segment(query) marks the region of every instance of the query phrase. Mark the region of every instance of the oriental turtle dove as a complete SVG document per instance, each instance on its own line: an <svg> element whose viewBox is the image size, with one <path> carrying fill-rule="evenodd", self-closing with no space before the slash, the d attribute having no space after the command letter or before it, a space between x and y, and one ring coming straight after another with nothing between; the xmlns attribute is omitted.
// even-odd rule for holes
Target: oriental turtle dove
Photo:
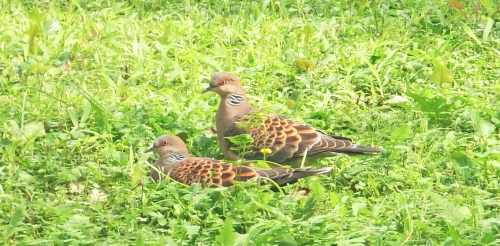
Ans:
<svg viewBox="0 0 500 246"><path fill-rule="evenodd" d="M266 160L284 165L289 165L293 167L300 167L305 154L306 156L305 164L309 165L313 163L319 158L335 156L340 153L353 155L380 152L380 148L375 147L361 146L353 143L352 139L346 137L329 135L311 126L293 121L287 118L273 114L254 115L258 108L251 105L246 95L241 82L235 75L225 72L215 73L208 86L203 92L213 91L219 95L221 99L216 116L216 131L221 149L225 157L230 160L238 160L238 153L230 149L235 146L225 137L232 137L242 134L249 133L254 140L252 148L245 158L251 160L260 160L264 158L263 149L269 149L271 153L266 154ZM237 124L239 122L247 123L256 121L255 117L261 122L261 126L252 126L248 127Z"/></svg>
<svg viewBox="0 0 500 246"><path fill-rule="evenodd" d="M253 181L262 182L266 178L273 180L279 185L295 183L298 179L328 172L333 168L327 167L311 170L307 168L297 169L290 169L283 167L268 169L257 168L240 165L235 165L217 160L205 158L192 157L189 153L185 144L179 137L170 135L162 135L155 140L153 146L145 152L153 151L160 155L154 166L157 168L152 170L151 177L155 182L161 179L162 174L157 171L159 171L173 179L184 184L189 185L193 183L199 183L205 186L232 186L235 181Z"/></svg>

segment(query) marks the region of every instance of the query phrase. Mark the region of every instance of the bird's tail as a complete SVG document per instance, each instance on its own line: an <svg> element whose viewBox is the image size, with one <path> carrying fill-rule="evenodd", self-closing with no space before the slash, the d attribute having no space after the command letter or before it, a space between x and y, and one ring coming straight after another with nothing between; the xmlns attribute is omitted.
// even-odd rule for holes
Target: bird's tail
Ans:
<svg viewBox="0 0 500 246"><path fill-rule="evenodd" d="M371 154L381 152L382 149L377 147L364 146L356 145L351 145L351 146L341 149L335 150L336 153L341 153L349 155L354 155Z"/></svg>
<svg viewBox="0 0 500 246"><path fill-rule="evenodd" d="M317 169L311 169L308 167L306 168L296 169L295 168L291 174L292 175L282 177L276 180L275 180L278 185L283 186L283 185L296 183L299 179L312 176L321 174L329 172L332 170L332 167L325 167Z"/></svg>

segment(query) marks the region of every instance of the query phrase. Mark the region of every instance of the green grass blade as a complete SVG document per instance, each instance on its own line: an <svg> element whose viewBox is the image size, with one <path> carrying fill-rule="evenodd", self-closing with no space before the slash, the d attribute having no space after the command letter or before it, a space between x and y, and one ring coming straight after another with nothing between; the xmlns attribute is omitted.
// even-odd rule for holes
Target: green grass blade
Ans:
<svg viewBox="0 0 500 246"><path fill-rule="evenodd" d="M459 24L469 36L470 37L475 41L476 41L477 44L481 45L481 42L476 36L473 32L466 24L459 20L457 21Z"/></svg>
<svg viewBox="0 0 500 246"><path fill-rule="evenodd" d="M488 17L487 18L487 24L484 30L483 35L483 42L486 42L488 38L494 23L496 22L492 19Z"/></svg>

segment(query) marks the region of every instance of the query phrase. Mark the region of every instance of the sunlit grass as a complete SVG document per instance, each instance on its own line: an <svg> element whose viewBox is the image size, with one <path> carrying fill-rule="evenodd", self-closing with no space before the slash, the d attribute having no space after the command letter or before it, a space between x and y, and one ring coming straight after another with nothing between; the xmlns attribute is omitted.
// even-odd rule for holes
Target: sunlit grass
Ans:
<svg viewBox="0 0 500 246"><path fill-rule="evenodd" d="M498 195L500 168L500 82L500 18L494 1L484 1L478 17L472 13L475 2L464 2L467 19L445 1L317 1L134 1L54 1L33 3L1 0L0 73L0 236L4 244L77 245L129 245L235 245L496 245L499 241ZM218 97L201 93L211 76L218 71L231 71L241 78L254 104L322 129L325 133L351 137L359 144L384 147L384 151L375 157L340 157L319 161L316 166L335 166L330 176L313 177L284 189L291 194L273 193L270 186L240 184L235 188L202 189L196 185L186 188L168 180L156 185L149 180L149 165L156 157L142 152L161 134L183 134L193 155L223 159L214 136L206 132L214 123ZM315 66L302 67L300 61L308 61ZM300 186L311 190L293 193Z"/></svg>

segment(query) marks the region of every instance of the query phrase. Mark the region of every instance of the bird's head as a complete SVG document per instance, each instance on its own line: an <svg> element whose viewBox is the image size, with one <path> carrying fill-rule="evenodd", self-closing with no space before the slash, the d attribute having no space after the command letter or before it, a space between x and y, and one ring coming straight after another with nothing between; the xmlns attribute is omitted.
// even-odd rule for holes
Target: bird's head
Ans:
<svg viewBox="0 0 500 246"><path fill-rule="evenodd" d="M217 93L221 97L235 93L245 93L241 83L240 79L236 76L230 73L224 72L219 72L214 75L210 80L209 87L205 88L202 92L203 93L210 91Z"/></svg>
<svg viewBox="0 0 500 246"><path fill-rule="evenodd" d="M185 144L179 137L171 135L162 135L155 140L152 147L146 150L145 152L149 152L153 151L161 156L177 153L189 154L187 148Z"/></svg>

